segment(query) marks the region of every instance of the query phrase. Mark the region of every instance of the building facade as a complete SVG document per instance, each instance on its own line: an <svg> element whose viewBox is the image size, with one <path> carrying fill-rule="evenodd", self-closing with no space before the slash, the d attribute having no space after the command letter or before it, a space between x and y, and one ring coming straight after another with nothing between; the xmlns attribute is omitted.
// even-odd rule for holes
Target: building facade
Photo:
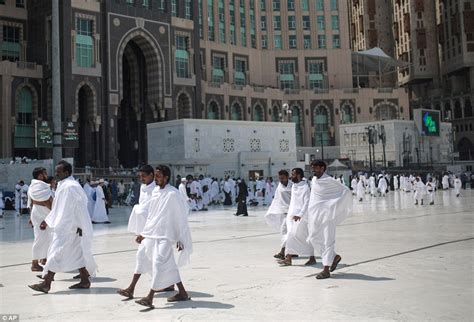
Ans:
<svg viewBox="0 0 474 322"><path fill-rule="evenodd" d="M391 119L409 119L408 97L404 88L354 88L349 33L349 9L346 0L204 0L60 0L60 11L62 119L77 125L79 139L75 146L65 147L63 155L75 158L77 165L133 167L148 160L146 124L184 118L283 122L288 121L295 123L296 146L312 149L319 146L336 147L340 144L339 129L341 124ZM51 2L36 0L2 0L0 4L2 62L1 77L2 93L1 157L20 156L47 158L51 156L51 149L34 148L34 120L52 121L51 60Z"/></svg>
<svg viewBox="0 0 474 322"><path fill-rule="evenodd" d="M443 119L453 123L456 158L463 160L474 160L473 106L474 92L474 0L457 1L439 0L390 0L387 6L382 5L383 1L363 0L350 0L351 14L352 45L355 50L367 50L376 44L388 53L393 53L394 58L406 63L405 67L397 69L397 84L408 89L410 104L410 113L419 108L441 110ZM374 36L375 32L369 26L392 26L393 42L387 41L381 42ZM370 20L368 29L367 20Z"/></svg>

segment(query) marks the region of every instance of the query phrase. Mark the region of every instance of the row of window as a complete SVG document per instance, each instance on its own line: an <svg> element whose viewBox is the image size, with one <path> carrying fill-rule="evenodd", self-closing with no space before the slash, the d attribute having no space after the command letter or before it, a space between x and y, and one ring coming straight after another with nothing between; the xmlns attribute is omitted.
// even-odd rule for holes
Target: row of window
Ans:
<svg viewBox="0 0 474 322"><path fill-rule="evenodd" d="M156 2L156 8L161 12L168 12L168 0L158 0L154 1L146 0L125 0L125 3L130 6L134 6L135 7L140 6L144 8L152 10ZM184 0L184 19L193 19L192 12L192 0ZM172 16L178 16L179 10L179 0L171 0L170 3Z"/></svg>
<svg viewBox="0 0 474 322"><path fill-rule="evenodd" d="M18 8L25 8L25 0L16 0L15 5ZM5 0L0 0L0 5L5 5Z"/></svg>
<svg viewBox="0 0 474 322"><path fill-rule="evenodd" d="M295 10L296 6L295 7L296 2L300 2L301 10L305 11L309 11L310 5L310 0L302 0L298 1L292 0L287 0L287 10L291 11ZM272 11L280 11L282 8L280 0L272 0ZM324 0L315 0L315 6L317 11L324 11ZM338 0L330 0L330 10L335 11L339 10ZM266 0L260 0L260 8L262 11L266 11Z"/></svg>
<svg viewBox="0 0 474 322"><path fill-rule="evenodd" d="M326 28L325 16L319 15L316 18L318 31L324 31ZM339 31L339 16L334 14L331 18L331 28L335 31ZM273 16L273 30L277 31L281 31L281 16ZM296 16L288 16L288 30L296 30L297 23L296 20ZM302 24L303 30L310 30L311 26L310 21L310 16L302 16ZM262 31L267 31L267 17L262 15L260 22Z"/></svg>
<svg viewBox="0 0 474 322"><path fill-rule="evenodd" d="M317 35L317 49L327 49L327 40L326 35ZM284 48L281 35L273 35L273 49L282 49ZM314 49L311 41L311 35L303 35L303 49ZM298 48L297 43L297 35L290 35L288 38L288 48L294 49ZM337 49L341 48L340 35L332 35L332 48ZM268 39L268 35L262 35L261 41L262 49L269 49Z"/></svg>
<svg viewBox="0 0 474 322"><path fill-rule="evenodd" d="M15 61L19 61L20 59L21 45L20 40L20 28L18 27L3 25L2 30L3 28L3 39L1 47L1 52L2 60L8 60L13 62Z"/></svg>

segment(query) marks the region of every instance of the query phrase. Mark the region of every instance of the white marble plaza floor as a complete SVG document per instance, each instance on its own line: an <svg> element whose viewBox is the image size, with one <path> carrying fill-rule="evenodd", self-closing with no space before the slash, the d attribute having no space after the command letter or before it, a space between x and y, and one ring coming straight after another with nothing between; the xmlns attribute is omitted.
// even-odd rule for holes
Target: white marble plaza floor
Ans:
<svg viewBox="0 0 474 322"><path fill-rule="evenodd" d="M95 225L94 254L101 270L89 290L68 290L73 281L70 274L58 274L49 294L37 294L26 286L38 280L30 269L30 255L32 236L26 217L19 218L10 213L0 220L0 314L20 314L20 321L33 320L83 321L100 320L208 321L343 320L437 320L474 320L473 256L474 252L474 190L462 190L461 196L456 198L453 191L438 192L435 206L413 206L412 193L391 192L386 198L370 198L362 203L356 202L353 216L344 222L337 230L337 249L343 259L331 279L317 280L313 277L321 268L320 262L314 267L303 267L304 259L296 259L293 267L279 267L272 256L279 248L279 236L267 227L263 219L265 208L249 208L249 217L232 217L233 208L216 208L206 212L192 213L189 218L194 242L194 251L191 264L180 271L192 300L175 304L166 303L166 294L155 295L155 310L148 310L117 295L116 290L129 284L134 270L136 245L132 236L125 231L130 208L115 208L111 210L111 225ZM150 276L143 276L134 295L143 297L149 290Z"/></svg>

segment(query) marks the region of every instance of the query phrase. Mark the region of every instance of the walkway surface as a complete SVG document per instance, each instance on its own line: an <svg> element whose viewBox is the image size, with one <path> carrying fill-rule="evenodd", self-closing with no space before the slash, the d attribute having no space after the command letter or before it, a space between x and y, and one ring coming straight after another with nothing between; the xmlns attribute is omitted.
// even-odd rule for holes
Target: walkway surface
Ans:
<svg viewBox="0 0 474 322"><path fill-rule="evenodd" d="M194 242L194 252L191 263L180 272L193 301L174 304L165 303L167 294L156 295L154 302L156 309L148 310L117 295L116 289L128 286L133 273L137 246L126 228L130 208L115 208L111 210L112 225L94 225L95 235L93 248L100 270L90 290L71 291L67 287L73 283L72 274L57 274L50 294L36 294L26 286L38 280L30 270L30 259L32 232L26 217L19 218L10 213L0 220L0 314L20 314L20 321L33 320L43 321L50 320L128 320L182 321L199 320L208 321L343 320L474 320L473 262L474 248L474 191L462 190L461 196L456 198L453 191L438 192L435 206L413 206L412 193L391 192L386 198L370 198L362 203L356 202L354 215L337 229L337 249L343 259L331 279L317 280L313 277L321 268L320 260L315 267L303 267L304 259L296 259L293 267L279 267L272 256L279 248L279 236L264 224L265 208L251 208L249 217L232 217L233 209L218 207L207 212L192 213L189 218ZM150 283L150 276L143 276L138 285L136 296L146 296Z"/></svg>

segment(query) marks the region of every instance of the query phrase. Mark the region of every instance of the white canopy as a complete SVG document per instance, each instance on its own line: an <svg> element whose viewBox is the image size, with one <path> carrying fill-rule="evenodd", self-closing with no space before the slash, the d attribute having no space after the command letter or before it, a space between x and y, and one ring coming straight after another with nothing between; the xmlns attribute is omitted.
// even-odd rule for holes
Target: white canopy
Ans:
<svg viewBox="0 0 474 322"><path fill-rule="evenodd" d="M337 159L336 159L326 168L333 170L343 169L347 169L348 167Z"/></svg>

